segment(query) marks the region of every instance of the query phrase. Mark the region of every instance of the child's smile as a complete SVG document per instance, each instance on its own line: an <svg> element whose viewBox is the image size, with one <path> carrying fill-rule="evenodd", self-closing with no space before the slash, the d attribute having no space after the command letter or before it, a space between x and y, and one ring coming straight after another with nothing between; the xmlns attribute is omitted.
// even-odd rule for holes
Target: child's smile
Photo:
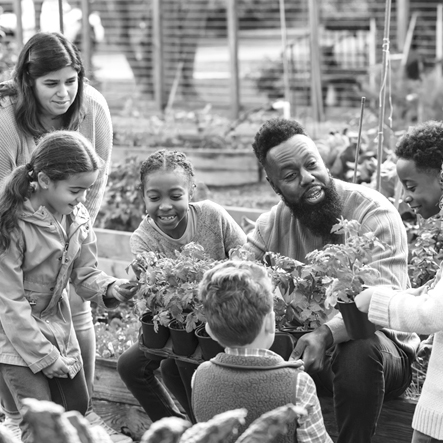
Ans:
<svg viewBox="0 0 443 443"><path fill-rule="evenodd" d="M145 203L147 213L159 228L165 233L173 238L180 238L186 230L187 224L187 217L189 201L189 181L185 174L179 169L172 171L166 171L158 170L149 174L146 178L143 186L144 192L143 196Z"/></svg>

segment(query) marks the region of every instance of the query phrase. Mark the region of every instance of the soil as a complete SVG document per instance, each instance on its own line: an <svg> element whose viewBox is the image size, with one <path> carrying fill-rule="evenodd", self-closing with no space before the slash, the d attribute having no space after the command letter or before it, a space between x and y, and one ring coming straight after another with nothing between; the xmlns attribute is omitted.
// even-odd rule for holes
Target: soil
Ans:
<svg viewBox="0 0 443 443"><path fill-rule="evenodd" d="M209 193L208 198L223 206L232 206L248 208L269 209L279 202L279 198L272 189L268 182L265 179L264 181L252 184L221 187L209 187Z"/></svg>

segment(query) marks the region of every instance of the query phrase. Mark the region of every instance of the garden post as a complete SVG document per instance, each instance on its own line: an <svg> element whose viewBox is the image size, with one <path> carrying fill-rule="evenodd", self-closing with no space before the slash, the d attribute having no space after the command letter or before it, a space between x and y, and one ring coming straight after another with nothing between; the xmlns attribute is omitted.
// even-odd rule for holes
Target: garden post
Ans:
<svg viewBox="0 0 443 443"><path fill-rule="evenodd" d="M287 32L286 27L285 4L285 0L280 0L279 6L280 8L280 24L281 28L282 48L283 70L284 92L285 101L289 104L289 115L285 116L286 118L290 118L291 114L294 111L290 108L291 104L290 90L289 75L289 66L287 52Z"/></svg>
<svg viewBox="0 0 443 443"><path fill-rule="evenodd" d="M64 30L63 15L63 0L58 0L59 19L59 30L61 34L64 34Z"/></svg>
<svg viewBox="0 0 443 443"><path fill-rule="evenodd" d="M23 34L22 15L22 11L21 0L15 0L13 5L14 7L14 12L16 16L17 20L16 29L16 38L18 50L22 49L23 43Z"/></svg>
<svg viewBox="0 0 443 443"><path fill-rule="evenodd" d="M228 35L230 58L230 91L231 113L231 118L234 120L238 118L240 105L239 92L239 78L238 55L238 21L237 0L227 0L227 15Z"/></svg>
<svg viewBox="0 0 443 443"><path fill-rule="evenodd" d="M90 10L90 5L89 0L81 0L82 18L82 58L84 65L86 75L88 76L91 74L92 58L92 48L91 31L91 27L89 22Z"/></svg>
<svg viewBox="0 0 443 443"><path fill-rule="evenodd" d="M384 139L383 135L384 125L385 105L387 78L388 80L389 56L389 49L390 43L389 39L391 8L391 0L386 0L385 15L384 32L382 48L382 70L381 85L379 99L379 116L378 135L377 158L376 185L376 190L380 192L381 180L381 167L383 160L383 143Z"/></svg>
<svg viewBox="0 0 443 443"><path fill-rule="evenodd" d="M153 0L152 8L153 12L153 64L154 76L153 74L154 82L154 93L156 106L158 111L163 112L164 106L164 72L163 47L162 24L162 15L161 0Z"/></svg>

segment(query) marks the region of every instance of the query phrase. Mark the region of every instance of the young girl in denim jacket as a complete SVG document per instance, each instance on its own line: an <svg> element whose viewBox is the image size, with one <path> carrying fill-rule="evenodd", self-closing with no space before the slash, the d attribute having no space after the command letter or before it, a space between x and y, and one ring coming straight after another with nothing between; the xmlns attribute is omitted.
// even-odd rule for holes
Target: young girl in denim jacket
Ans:
<svg viewBox="0 0 443 443"><path fill-rule="evenodd" d="M32 154L30 162L15 169L7 178L0 195L0 370L20 410L23 406L22 399L28 397L60 403L66 410L77 410L84 414L88 404L88 392L83 371L79 346L74 332L67 293L69 279L86 299L92 300L103 306L112 308L133 295L134 290L118 286L129 281L114 278L97 269L97 252L96 237L91 227L89 215L83 204L87 193L98 177L101 161L86 138L77 132L57 131L45 136ZM23 442L32 441L27 423L21 422Z"/></svg>

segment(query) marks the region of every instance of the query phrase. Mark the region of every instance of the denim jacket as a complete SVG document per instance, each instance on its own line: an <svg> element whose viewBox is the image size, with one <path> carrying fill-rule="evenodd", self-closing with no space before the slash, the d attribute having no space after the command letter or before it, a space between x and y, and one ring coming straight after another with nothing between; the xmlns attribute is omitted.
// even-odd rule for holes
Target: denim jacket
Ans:
<svg viewBox="0 0 443 443"><path fill-rule="evenodd" d="M18 229L14 232L10 248L0 258L0 363L29 367L34 374L53 364L60 356L72 358L74 363L68 365L71 379L81 369L82 363L79 346L73 328L67 290L69 279L78 291L85 300L92 300L104 307L102 296L110 284L114 283L116 279L97 269L97 250L96 237L91 226L88 212L80 203L68 217L68 228L67 235L50 212L42 205L36 212L27 199L19 214Z"/></svg>

